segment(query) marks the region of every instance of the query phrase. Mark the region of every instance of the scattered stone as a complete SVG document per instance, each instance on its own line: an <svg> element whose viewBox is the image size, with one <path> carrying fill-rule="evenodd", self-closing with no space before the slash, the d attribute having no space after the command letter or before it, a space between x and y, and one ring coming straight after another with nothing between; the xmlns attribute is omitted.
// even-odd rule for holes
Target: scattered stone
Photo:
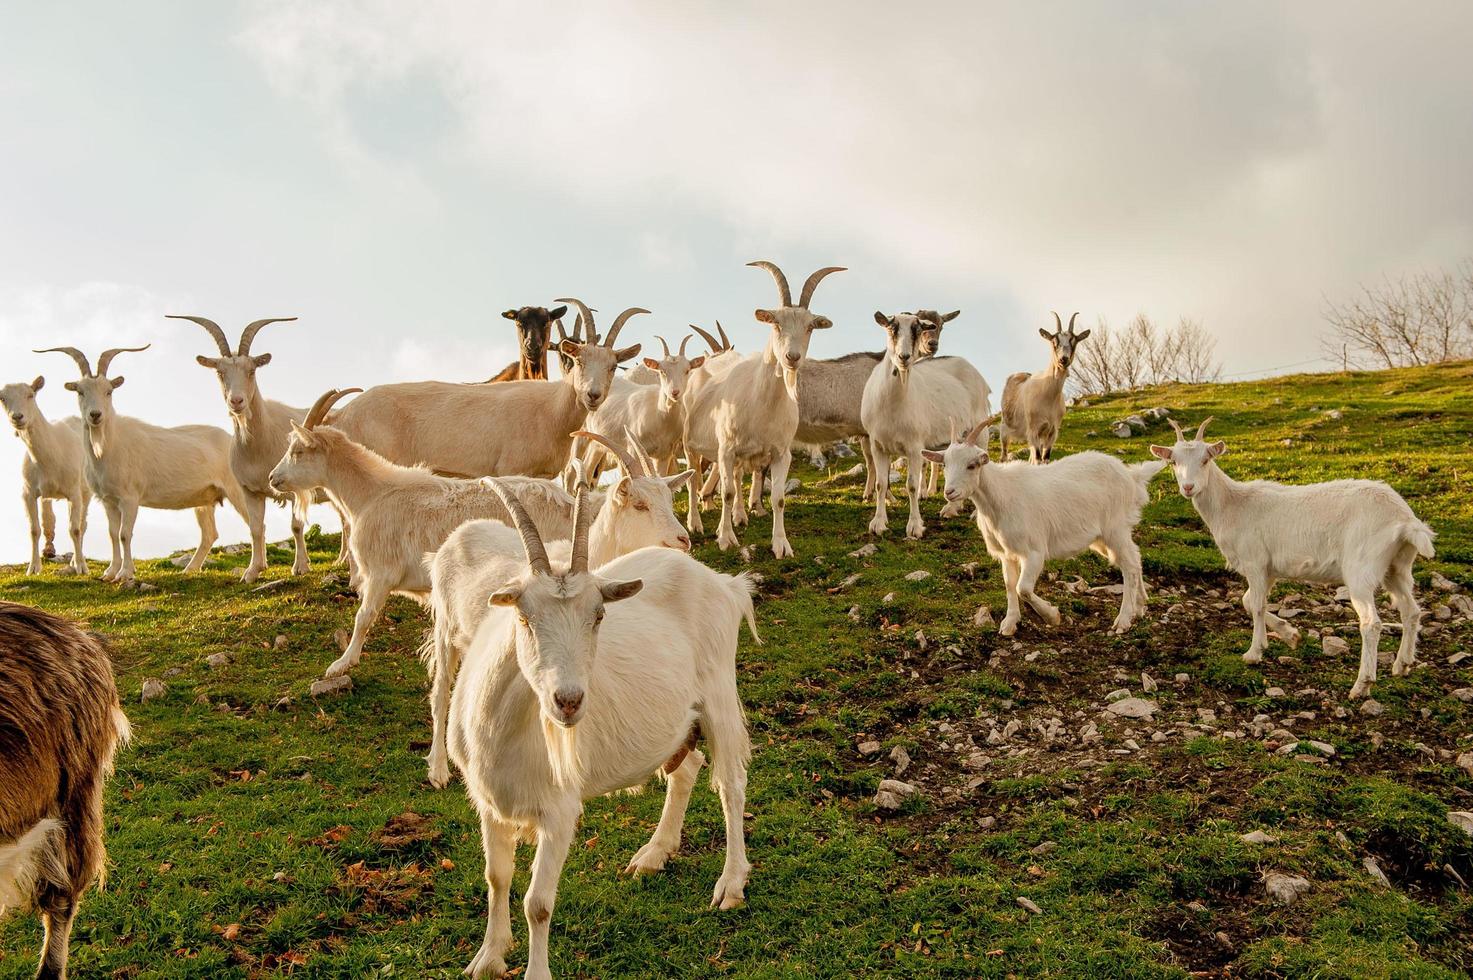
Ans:
<svg viewBox="0 0 1473 980"><path fill-rule="evenodd" d="M1205 725L1214 725L1217 721L1217 715L1215 710L1210 708L1198 708L1197 712L1199 723Z"/></svg>
<svg viewBox="0 0 1473 980"><path fill-rule="evenodd" d="M1332 635L1325 635L1321 641L1322 651L1329 656L1343 656L1349 652L1349 646L1346 640Z"/></svg>
<svg viewBox="0 0 1473 980"><path fill-rule="evenodd" d="M902 746L897 745L892 750L889 757L895 764L895 772L896 776L903 775L906 770L910 767L912 760L907 750Z"/></svg>
<svg viewBox="0 0 1473 980"><path fill-rule="evenodd" d="M923 652L928 648L930 644L929 639L923 630L917 630L914 635L915 642L919 650Z"/></svg>
<svg viewBox="0 0 1473 980"><path fill-rule="evenodd" d="M918 569L909 573L904 576L905 580L913 582L921 582L931 577L931 573L923 569Z"/></svg>
<svg viewBox="0 0 1473 980"><path fill-rule="evenodd" d="M1283 688L1275 686L1266 689L1264 693L1267 698L1281 698L1285 696L1285 692Z"/></svg>
<svg viewBox="0 0 1473 980"><path fill-rule="evenodd" d="M853 605L848 611L848 616L852 621L857 622L861 621L862 616L860 608L858 605Z"/></svg>
<svg viewBox="0 0 1473 980"><path fill-rule="evenodd" d="M1457 757L1455 764L1469 774L1473 778L1473 752L1464 752Z"/></svg>
<svg viewBox="0 0 1473 980"><path fill-rule="evenodd" d="M335 645L341 650L346 650L350 640L350 635L348 631L340 628L334 632L332 638Z"/></svg>
<svg viewBox="0 0 1473 980"><path fill-rule="evenodd" d="M251 589L251 593L261 593L272 592L284 588L290 584L290 579L278 579L261 584Z"/></svg>
<svg viewBox="0 0 1473 980"><path fill-rule="evenodd" d="M877 554L877 545L872 542L864 545L854 551L849 553L849 558L865 558Z"/></svg>
<svg viewBox="0 0 1473 980"><path fill-rule="evenodd" d="M1328 419L1337 421L1343 419L1343 414L1341 410L1337 409L1326 410L1325 414Z"/></svg>
<svg viewBox="0 0 1473 980"><path fill-rule="evenodd" d="M1130 693L1129 689L1122 688L1109 692L1105 697L1106 702L1114 702L1129 697Z"/></svg>
<svg viewBox="0 0 1473 980"><path fill-rule="evenodd" d="M1385 707L1379 702L1374 699L1367 698L1360 706L1359 710L1362 714L1373 717L1379 716L1384 713Z"/></svg>
<svg viewBox="0 0 1473 980"><path fill-rule="evenodd" d="M1141 686L1144 693L1153 693L1157 691L1158 685L1156 681L1147 672L1142 672L1141 677Z"/></svg>
<svg viewBox="0 0 1473 980"><path fill-rule="evenodd" d="M1046 841L1037 845L1030 849L1030 854L1041 856L1045 855L1057 849L1058 845L1055 841Z"/></svg>
<svg viewBox="0 0 1473 980"><path fill-rule="evenodd" d="M1449 822L1458 827L1470 835L1473 835L1473 812L1465 811L1448 811L1447 818Z"/></svg>
<svg viewBox="0 0 1473 980"><path fill-rule="evenodd" d="M232 663L230 655L221 651L207 656L206 663L212 668L219 668Z"/></svg>
<svg viewBox="0 0 1473 980"><path fill-rule="evenodd" d="M284 696L276 701L273 706L273 710L284 710L288 708L293 704L292 699L288 696Z"/></svg>
<svg viewBox="0 0 1473 980"><path fill-rule="evenodd" d="M1132 428L1124 422L1116 422L1110 426L1110 432L1118 438L1129 438L1134 434Z"/></svg>
<svg viewBox="0 0 1473 980"><path fill-rule="evenodd" d="M984 768L992 762L991 758L980 752L975 752L968 756L964 763L968 768L979 770Z"/></svg>
<svg viewBox="0 0 1473 980"><path fill-rule="evenodd" d="M1451 609L1447 604L1441 603L1436 603L1432 609L1434 619L1438 621L1447 621L1451 619L1453 614Z"/></svg>
<svg viewBox="0 0 1473 980"><path fill-rule="evenodd" d="M155 678L148 678L143 681L141 692L141 702L146 703L163 697L167 689L162 680Z"/></svg>
<svg viewBox="0 0 1473 980"><path fill-rule="evenodd" d="M1457 666L1465 661L1470 659L1473 655L1466 651L1460 651L1450 656L1447 661L1450 666ZM1424 628L1423 632L1426 632Z"/></svg>
<svg viewBox="0 0 1473 980"><path fill-rule="evenodd" d="M994 828L997 822L996 817L989 815L980 818L978 826L985 830Z"/></svg>
<svg viewBox="0 0 1473 980"><path fill-rule="evenodd" d="M1439 572L1434 570L1431 574L1430 579L1432 586L1438 590L1452 593L1456 593L1461 590L1461 586L1447 578Z"/></svg>
<svg viewBox="0 0 1473 980"><path fill-rule="evenodd" d="M1131 718L1148 719L1159 709L1159 705L1152 701L1135 697L1128 697L1107 705L1106 710L1121 717Z"/></svg>
<svg viewBox="0 0 1473 980"><path fill-rule="evenodd" d="M847 589L857 584L861 579L860 573L854 573L843 579L839 584L838 589Z"/></svg>
<svg viewBox="0 0 1473 980"><path fill-rule="evenodd" d="M1124 748L1134 752L1140 751L1141 747L1134 739L1126 739L1122 744Z"/></svg>
<svg viewBox="0 0 1473 980"><path fill-rule="evenodd" d="M889 592L882 597L881 602L882 605L889 606L895 605L897 597L895 592Z"/></svg>
<svg viewBox="0 0 1473 980"><path fill-rule="evenodd" d="M1271 899L1283 905L1291 905L1308 892L1312 887L1311 882L1302 877L1286 875L1281 873L1271 873L1264 878L1265 891Z"/></svg>
<svg viewBox="0 0 1473 980"><path fill-rule="evenodd" d="M972 617L973 625L979 628L995 626L995 624L990 607L984 604L979 606Z"/></svg>
<svg viewBox="0 0 1473 980"><path fill-rule="evenodd" d="M798 478L790 478L785 485L785 494L791 494L801 488L803 484Z"/></svg>
<svg viewBox="0 0 1473 980"><path fill-rule="evenodd" d="M1034 902L1026 897L1020 896L1016 898L1017 904L1031 914L1036 915L1043 915L1042 909Z"/></svg>
<svg viewBox="0 0 1473 980"><path fill-rule="evenodd" d="M845 478L859 478L865 476L865 466L861 463L856 463L849 469L842 474Z"/></svg>
<svg viewBox="0 0 1473 980"><path fill-rule="evenodd" d="M311 696L316 697L347 693L353 689L353 683L351 677L345 674L330 678L321 679L312 683L309 692Z"/></svg>
<svg viewBox="0 0 1473 980"><path fill-rule="evenodd" d="M1243 842L1259 845L1265 845L1275 843L1278 838L1262 830L1256 830L1239 836Z"/></svg>
<svg viewBox="0 0 1473 980"><path fill-rule="evenodd" d="M1191 679L1187 673L1176 673L1174 676L1174 684L1181 685L1187 683Z"/></svg>
<svg viewBox="0 0 1473 980"><path fill-rule="evenodd" d="M279 634L273 639L272 648L276 650L284 649L287 645L289 639L283 634Z"/></svg>
<svg viewBox="0 0 1473 980"><path fill-rule="evenodd" d="M1461 688L1451 692L1452 697L1460 701L1467 703L1473 703L1473 688Z"/></svg>
<svg viewBox="0 0 1473 980"><path fill-rule="evenodd" d="M882 749L881 743L875 740L866 740L858 744L857 749L860 754L866 756L877 755Z"/></svg>
<svg viewBox="0 0 1473 980"><path fill-rule="evenodd" d="M1369 855L1363 858L1363 866L1370 875L1380 884L1384 887L1391 888L1391 882L1379 865L1374 857Z"/></svg>
<svg viewBox="0 0 1473 980"><path fill-rule="evenodd" d="M900 809L905 799L919 793L918 788L911 784L892 779L886 779L881 781L873 802L878 808L892 812Z"/></svg>

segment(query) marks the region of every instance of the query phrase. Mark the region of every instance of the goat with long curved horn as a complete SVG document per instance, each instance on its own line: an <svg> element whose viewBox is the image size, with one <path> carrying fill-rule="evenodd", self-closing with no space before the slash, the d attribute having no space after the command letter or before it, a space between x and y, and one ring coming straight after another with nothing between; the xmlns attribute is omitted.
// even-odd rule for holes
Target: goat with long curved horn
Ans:
<svg viewBox="0 0 1473 980"><path fill-rule="evenodd" d="M808 309L813 294L819 284L824 278L833 273L847 270L843 267L826 267L813 272L805 282L797 305L801 308Z"/></svg>
<svg viewBox="0 0 1473 980"><path fill-rule="evenodd" d="M594 517L595 507L590 504L588 492L580 487L575 498L573 518L574 526L570 564L570 574L586 574L589 570L589 529Z"/></svg>
<svg viewBox="0 0 1473 980"><path fill-rule="evenodd" d="M624 431L628 445L642 465L645 477L654 477L658 475L658 468L652 458L630 428L626 424Z"/></svg>
<svg viewBox="0 0 1473 980"><path fill-rule="evenodd" d="M668 344L663 336L659 335L655 335L657 340L659 340L662 346L663 356L664 359L668 359L672 356Z"/></svg>
<svg viewBox="0 0 1473 980"><path fill-rule="evenodd" d="M1179 441L1188 441L1180 425L1175 419L1168 416L1167 420L1169 425L1173 428Z"/></svg>
<svg viewBox="0 0 1473 980"><path fill-rule="evenodd" d="M601 434L588 430L579 429L569 434L574 438L585 438L598 443L615 456L626 475L631 478L641 475L641 467L624 447L619 446Z"/></svg>
<svg viewBox="0 0 1473 980"><path fill-rule="evenodd" d="M709 333L700 327L694 324L688 325L703 339L713 354L718 354L724 351L723 346Z"/></svg>
<svg viewBox="0 0 1473 980"><path fill-rule="evenodd" d="M1052 314L1056 322L1056 335L1063 333L1063 324L1059 314L1055 311L1051 311Z"/></svg>
<svg viewBox="0 0 1473 980"><path fill-rule="evenodd" d="M349 394L364 391L357 387L345 389L330 389L318 398L311 407L302 423L302 427L309 430L322 423L328 412L337 401Z"/></svg>
<svg viewBox="0 0 1473 980"><path fill-rule="evenodd" d="M677 356L681 357L685 357L686 348L691 337L688 333L681 341L679 347Z"/></svg>
<svg viewBox="0 0 1473 980"><path fill-rule="evenodd" d="M249 355L251 345L256 335L263 326L276 322L290 322L295 321L297 317L275 317L255 320L246 326L241 335L236 355L244 357Z"/></svg>
<svg viewBox="0 0 1473 980"><path fill-rule="evenodd" d="M146 351L152 344L147 344L138 348L113 348L104 351L98 358L96 376L106 376L109 366L116 355L125 352L139 352Z"/></svg>
<svg viewBox="0 0 1473 980"><path fill-rule="evenodd" d="M572 298L556 298L554 302L571 304L577 307L579 311L578 323L582 324L586 332L583 341L595 344L599 343L599 337L596 329L592 311L587 305L580 300ZM577 338L577 330L575 326L575 341Z"/></svg>
<svg viewBox="0 0 1473 980"><path fill-rule="evenodd" d="M770 272L776 282L780 295L780 300L783 307L792 307L791 291L787 280L784 274L776 264L765 260L759 260L747 263L748 266L765 269Z"/></svg>
<svg viewBox="0 0 1473 980"><path fill-rule="evenodd" d="M516 493L498 479L487 477L482 482L494 491L513 518L513 523L521 537L529 566L537 574L552 575L552 569L540 533ZM580 501L585 495L585 491L579 490Z"/></svg>
<svg viewBox="0 0 1473 980"><path fill-rule="evenodd" d="M34 349L33 353L56 352L67 354L77 363L83 377L92 377L93 373L86 357L80 350L74 347L59 347L46 349Z"/></svg>
<svg viewBox="0 0 1473 980"><path fill-rule="evenodd" d="M1194 439L1197 441L1202 441L1204 432L1208 424L1214 420L1214 417L1210 416L1202 420L1196 432Z"/></svg>
<svg viewBox="0 0 1473 980"><path fill-rule="evenodd" d="M648 309L638 308L629 308L619 314L602 342L603 346L612 348L619 332L626 322L635 315L651 313Z"/></svg>
<svg viewBox="0 0 1473 980"><path fill-rule="evenodd" d="M226 358L233 355L227 338L223 330L215 321L200 316L165 314L166 318L186 320L193 322L204 328L209 333L216 343L221 355Z"/></svg>
<svg viewBox="0 0 1473 980"><path fill-rule="evenodd" d="M722 350L729 350L734 346L725 333L724 329L717 319L715 325L721 341Z"/></svg>
<svg viewBox="0 0 1473 980"><path fill-rule="evenodd" d="M1077 311L1072 314L1068 326L1068 332L1071 336L1075 334L1075 322L1080 312Z"/></svg>

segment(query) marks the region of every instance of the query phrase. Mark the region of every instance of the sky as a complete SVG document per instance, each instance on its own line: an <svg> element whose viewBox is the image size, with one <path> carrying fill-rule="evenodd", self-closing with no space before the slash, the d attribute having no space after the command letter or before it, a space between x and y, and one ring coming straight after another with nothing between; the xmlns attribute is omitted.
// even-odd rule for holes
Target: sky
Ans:
<svg viewBox="0 0 1473 980"><path fill-rule="evenodd" d="M204 332L165 313L208 315L233 334L258 316L299 316L265 328L254 347L275 357L259 376L265 396L304 406L325 388L400 380L484 378L514 358L511 328L499 311L573 294L599 309L650 308L624 335L649 342L719 318L742 351L766 340L751 311L777 302L772 280L744 262L771 258L797 283L824 264L849 268L821 285L813 307L836 324L815 336L812 353L823 357L880 345L874 310L962 309L943 339L948 351L971 358L993 384L1048 360L1037 331L1053 309L1121 324L1141 311L1164 323L1195 316L1216 338L1226 374L1316 368L1324 303L1386 276L1451 266L1473 253L1472 6L1465 2L1375 3L765 3L173 2L139 2L11 5L0 53L0 384L47 375L41 406L52 419L75 412L69 360L31 347L154 346L117 358L119 410L159 424L229 423L215 378L193 356L213 352ZM193 546L192 514L143 511L136 554L158 555ZM29 543L20 506L0 504L0 561L24 561ZM0 438L0 481L19 470L21 444ZM107 556L105 516L94 506L88 555ZM244 539L244 524L223 512L221 542ZM286 536L286 513L271 509L271 538Z"/></svg>

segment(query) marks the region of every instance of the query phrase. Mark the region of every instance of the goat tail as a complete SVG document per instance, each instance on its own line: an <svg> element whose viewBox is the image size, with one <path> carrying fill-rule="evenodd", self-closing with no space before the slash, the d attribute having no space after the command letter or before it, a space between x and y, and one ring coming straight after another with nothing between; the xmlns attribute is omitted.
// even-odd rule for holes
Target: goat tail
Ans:
<svg viewBox="0 0 1473 980"><path fill-rule="evenodd" d="M130 721L122 710L120 706L113 706L111 719L115 736L114 749L125 746L131 741L133 732Z"/></svg>
<svg viewBox="0 0 1473 980"><path fill-rule="evenodd" d="M1168 461L1154 459L1128 465L1138 484L1144 487L1168 465Z"/></svg>
<svg viewBox="0 0 1473 980"><path fill-rule="evenodd" d="M59 819L47 818L40 820L10 844L0 845L0 916L9 908L26 908L32 904L40 885L47 883L65 891L69 883L64 856L65 828Z"/></svg>
<svg viewBox="0 0 1473 980"><path fill-rule="evenodd" d="M1412 545L1421 557L1431 559L1435 554L1433 541L1436 536L1435 532L1424 522L1417 520L1405 522L1402 528L1402 537L1404 541Z"/></svg>
<svg viewBox="0 0 1473 980"><path fill-rule="evenodd" d="M737 602L739 609L754 640L757 645L762 645L763 641L758 632L755 620L755 611L753 597L756 591L756 582L745 572L732 578L732 593Z"/></svg>

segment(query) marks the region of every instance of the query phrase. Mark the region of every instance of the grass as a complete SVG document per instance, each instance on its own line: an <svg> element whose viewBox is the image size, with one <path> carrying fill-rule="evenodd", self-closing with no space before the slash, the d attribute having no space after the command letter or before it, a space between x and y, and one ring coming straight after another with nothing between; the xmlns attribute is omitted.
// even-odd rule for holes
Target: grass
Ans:
<svg viewBox="0 0 1473 980"><path fill-rule="evenodd" d="M754 744L747 826L754 869L745 908L720 914L705 907L723 859L720 809L703 782L694 796L683 851L660 876L632 881L617 874L655 826L660 792L591 800L563 879L553 925L552 964L558 976L856 977L1157 976L1451 977L1473 971L1473 898L1473 839L1446 822L1446 811L1473 809L1473 781L1450 758L1473 749L1473 708L1448 693L1473 684L1473 661L1446 663L1473 642L1470 623L1441 623L1423 639L1424 669L1375 687L1385 714L1366 717L1347 699L1354 659L1325 657L1311 638L1294 653L1275 643L1261 666L1241 663L1249 635L1239 590L1188 504L1161 477L1139 532L1152 591L1151 622L1122 637L1104 636L1116 597L1065 593L1064 580L1115 581L1094 556L1057 563L1045 588L1066 614L1056 630L1027 618L1013 641L970 623L976 605L1002 606L1002 580L966 521L941 522L928 500L923 541L883 540L872 558L848 556L869 539L857 481L835 475L848 461L826 473L802 469L788 520L797 558L771 560L763 518L743 533L752 562L700 541L697 555L723 571L751 567L765 576L758 611L767 646L741 646L742 684ZM76 977L455 976L478 947L486 913L478 828L459 784L438 793L424 783L425 680L415 654L426 620L410 602L393 600L346 697L311 699L306 690L334 655L332 633L349 624L355 600L329 566L337 539L314 535L312 574L262 594L234 580L244 556L217 555L217 568L186 578L163 560L139 565L156 592L122 591L98 582L0 569L0 595L87 620L115 642L119 683L136 733L108 790L109 883L85 899L72 945ZM1416 568L1424 598L1431 570L1473 587L1473 364L1426 369L1167 388L1100 400L1067 416L1060 449L1098 448L1138 460L1170 430L1118 441L1107 422L1157 404L1187 421L1212 413L1232 475L1304 481L1350 476L1387 479L1438 532L1438 558ZM1139 687L1142 670L1161 681L1157 722L1115 722L1099 714L1109 690ZM40 933L33 919L15 916L0 924L0 979L30 976ZM1338 750L1330 760L1306 760L1243 732L1260 712ZM883 816L870 801L897 745L915 760L903 777L923 789L899 815ZM1260 878L1272 870L1311 879L1311 894L1286 909L1267 902ZM145 677L166 679L164 699L138 703ZM1024 730L995 746L986 735L1015 718ZM525 930L517 910L512 965L523 963ZM1382 888L1361 863L1369 854L1393 880ZM283 577L290 555L276 550L265 581ZM1353 638L1348 612L1319 624ZM514 891L524 893L529 853L522 850ZM1239 837L1260 828L1278 839L1258 846ZM874 737L881 754L862 757L855 745ZM232 662L212 669L204 658L220 651ZM1069 737L1043 736L1057 718ZM1093 721L1098 739L1075 737Z"/></svg>

